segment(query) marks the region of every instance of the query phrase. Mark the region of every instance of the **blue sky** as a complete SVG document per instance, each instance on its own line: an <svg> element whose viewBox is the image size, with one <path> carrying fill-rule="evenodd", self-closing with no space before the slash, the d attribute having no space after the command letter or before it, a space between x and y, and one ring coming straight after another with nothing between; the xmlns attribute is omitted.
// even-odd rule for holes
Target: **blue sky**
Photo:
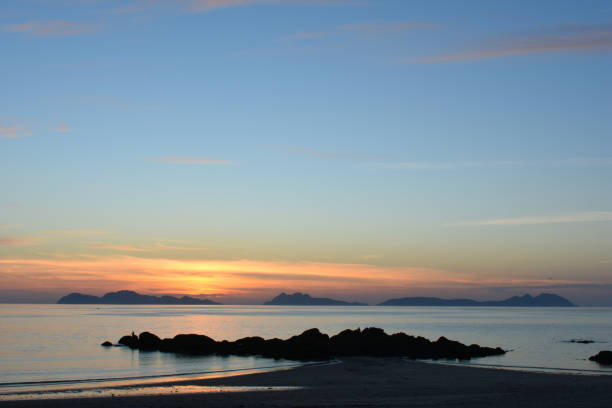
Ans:
<svg viewBox="0 0 612 408"><path fill-rule="evenodd" d="M261 299L281 289L372 300L403 294L493 297L546 290L565 294L579 302L601 304L612 295L612 84L612 7L607 1L468 2L220 0L149 1L29 0L3 2L0 8L0 43L2 90L0 106L0 281L5 299L28 290L35 299L73 289L97 291L127 287L144 291L210 293L222 299ZM110 278L101 265L120 265L123 258L221 262L217 281L202 282L205 287L173 286L163 278L141 285L145 270L137 269L129 279ZM288 264L283 276L261 277L254 269L248 285L222 276L227 262L237 260ZM347 281L301 280L291 275L306 263L326 266ZM394 279L375 289L337 265L365 266L374 276L389 274ZM95 260L88 277L59 274L55 260ZM432 270L419 276L420 267Z"/></svg>

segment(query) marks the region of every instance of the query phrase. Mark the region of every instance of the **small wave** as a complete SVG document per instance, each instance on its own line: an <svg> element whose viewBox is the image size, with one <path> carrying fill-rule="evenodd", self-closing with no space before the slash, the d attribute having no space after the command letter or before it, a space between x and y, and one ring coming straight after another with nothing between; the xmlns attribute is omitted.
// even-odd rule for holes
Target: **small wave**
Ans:
<svg viewBox="0 0 612 408"><path fill-rule="evenodd" d="M167 381L174 378L181 378L199 376L211 376L215 374L219 375L237 373L244 374L254 372L282 370L300 367L308 365L319 364L321 363L293 363L289 364L280 364L268 366L207 371L198 371L181 373L161 374L142 376L116 377L111 377L87 379L68 379L50 380L34 381L8 382L0 383L0 396L3 389L11 389L17 387L39 387L62 386L78 385L92 383L92 384L121 382L126 384L131 383L136 383L145 381L152 382Z"/></svg>

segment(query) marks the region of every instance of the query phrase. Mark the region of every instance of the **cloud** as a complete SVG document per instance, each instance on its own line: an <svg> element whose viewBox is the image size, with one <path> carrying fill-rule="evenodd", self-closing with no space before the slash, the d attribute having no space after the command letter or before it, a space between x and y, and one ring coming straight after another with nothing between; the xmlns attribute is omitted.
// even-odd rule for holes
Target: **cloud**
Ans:
<svg viewBox="0 0 612 408"><path fill-rule="evenodd" d="M612 157L583 157L564 159L556 159L550 160L546 159L532 160L480 161L459 161L453 162L449 161L445 162L443 161L437 162L433 161L427 162L415 162L411 161L386 163L385 166L390 167L420 170L434 170L492 168L539 167L553 167L574 166L578 167L599 166L608 166L612 165Z"/></svg>
<svg viewBox="0 0 612 408"><path fill-rule="evenodd" d="M454 293L467 290L485 290L491 287L535 287L547 285L571 285L594 282L563 280L497 278L431 268L407 266L403 267L392 267L372 265L324 262L292 262L288 261L201 259L182 260L159 257L151 258L112 255L86 258L74 258L0 259L0 281L4 290L21 289L26 281L30 291L80 291L98 294L119 289L130 289L142 292L177 293L196 295L203 293L213 293L236 299L259 299L277 294L281 291L297 290L320 295L357 296L378 301L391 297L405 296L410 293Z"/></svg>
<svg viewBox="0 0 612 408"><path fill-rule="evenodd" d="M19 138L28 136L32 136L29 130L29 126L25 125L18 125L6 126L0 125L0 138Z"/></svg>
<svg viewBox="0 0 612 408"><path fill-rule="evenodd" d="M396 23L374 24L369 23L361 24L349 24L341 26L340 29L348 31L354 31L368 33L384 33L404 31L423 29L430 29L437 28L437 25L426 23L417 23L409 22L407 23Z"/></svg>
<svg viewBox="0 0 612 408"><path fill-rule="evenodd" d="M313 6L355 5L363 4L368 0L142 0L134 5L116 9L109 11L113 14L131 14L144 12L155 7L172 7L188 13L200 13L209 12L220 9L260 5L290 5Z"/></svg>
<svg viewBox="0 0 612 408"><path fill-rule="evenodd" d="M64 36L73 36L93 33L100 28L100 24L95 24L83 22L73 22L62 20L51 20L47 21L34 21L18 24L7 25L3 27L4 31L27 34L33 36L43 37Z"/></svg>
<svg viewBox="0 0 612 408"><path fill-rule="evenodd" d="M203 247L185 247L183 246L169 245L165 243L159 242L155 244L156 247L163 250L168 250L189 251L207 251L211 250L211 248Z"/></svg>
<svg viewBox="0 0 612 408"><path fill-rule="evenodd" d="M108 250L124 251L131 252L151 252L151 249L148 248L136 247L128 245L124 245L102 244L92 244L88 246L91 247L89 248Z"/></svg>
<svg viewBox="0 0 612 408"><path fill-rule="evenodd" d="M186 247L180 246L170 245L160 242L150 246L136 246L116 244L91 244L87 247L95 249L112 250L119 251L136 252L153 252L158 250L187 251L205 251L210 250L210 248L194 247Z"/></svg>
<svg viewBox="0 0 612 408"><path fill-rule="evenodd" d="M202 157L163 157L159 158L153 159L154 161L166 163L188 164L203 165L229 165L234 164L233 162L221 159Z"/></svg>
<svg viewBox="0 0 612 408"><path fill-rule="evenodd" d="M529 54L552 52L591 51L601 51L612 50L612 25L571 25L558 27L546 33L523 37L509 38L494 46L467 52L429 57L425 57L404 59L403 62L410 63L441 63L488 59L502 57Z"/></svg>
<svg viewBox="0 0 612 408"><path fill-rule="evenodd" d="M513 226L528 225L549 224L568 223L591 222L605 222L612 221L612 211L594 211L590 212L585 212L561 215L547 216L523 217L468 221L464 221L450 224L454 226Z"/></svg>
<svg viewBox="0 0 612 408"><path fill-rule="evenodd" d="M332 5L355 4L355 1L347 0L179 0L174 3L182 4L184 8L192 12L205 12L217 9L233 7L270 4L283 5L317 5L319 6Z"/></svg>
<svg viewBox="0 0 612 408"><path fill-rule="evenodd" d="M57 235L66 236L77 236L96 235L100 235L108 233L102 230L86 229L65 229L63 230L55 230L45 231L45 234Z"/></svg>
<svg viewBox="0 0 612 408"><path fill-rule="evenodd" d="M0 246L28 246L36 244L42 238L22 237L0 237Z"/></svg>
<svg viewBox="0 0 612 408"><path fill-rule="evenodd" d="M58 132L66 133L71 131L71 128L63 121L59 123L59 124L54 130Z"/></svg>

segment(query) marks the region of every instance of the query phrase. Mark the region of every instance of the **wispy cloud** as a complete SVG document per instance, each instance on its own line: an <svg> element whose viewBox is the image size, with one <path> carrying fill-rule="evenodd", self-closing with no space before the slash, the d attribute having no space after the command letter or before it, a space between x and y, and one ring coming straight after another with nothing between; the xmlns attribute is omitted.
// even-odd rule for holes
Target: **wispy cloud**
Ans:
<svg viewBox="0 0 612 408"><path fill-rule="evenodd" d="M138 252L151 252L151 249L147 248L138 247L127 245L104 244L92 244L88 246L94 249L113 250L117 251Z"/></svg>
<svg viewBox="0 0 612 408"><path fill-rule="evenodd" d="M320 38L337 36L342 33L358 33L366 35L381 35L416 30L437 28L435 24L408 22L397 22L395 23L384 23L378 24L374 23L348 24L334 27L328 30L307 32L301 32L282 38L289 40L295 40L320 39Z"/></svg>
<svg viewBox="0 0 612 408"><path fill-rule="evenodd" d="M458 291L502 287L578 284L590 282L543 279L503 279L422 267L389 267L361 264L251 260L196 259L186 260L113 255L88 258L59 259L55 258L19 259L0 258L0 279L5 290L23 288L23 281L27 278L28 290L63 290L67 287L96 294L121 288L150 292L197 294L204 293L214 293L241 298L268 297L287 290L300 290L319 295L333 295L346 294L379 300L415 293L454 293Z"/></svg>
<svg viewBox="0 0 612 408"><path fill-rule="evenodd" d="M33 21L24 23L7 25L3 27L4 31L11 32L29 34L27 35L42 37L65 36L73 36L93 33L100 28L100 24L89 23L85 22L74 22L63 20L50 20L48 21Z"/></svg>
<svg viewBox="0 0 612 408"><path fill-rule="evenodd" d="M205 12L217 9L233 7L270 4L283 5L316 5L320 6L331 5L356 4L357 2L353 0L179 0L173 2L176 4L182 4L185 9L194 12Z"/></svg>
<svg viewBox="0 0 612 408"><path fill-rule="evenodd" d="M559 215L524 217L504 218L483 220L467 221L463 221L450 224L452 226L516 226L527 225L548 224L569 223L592 222L605 222L612 221L612 211L593 211L589 212L585 212Z"/></svg>
<svg viewBox="0 0 612 408"><path fill-rule="evenodd" d="M209 12L220 9L262 5L291 5L314 6L353 5L364 4L368 0L140 0L129 6L111 10L110 13L115 14L131 14L145 12L157 7L169 7L178 9L184 12L193 13L200 13Z"/></svg>
<svg viewBox="0 0 612 408"><path fill-rule="evenodd" d="M212 158L204 157L163 157L153 159L154 161L166 163L186 164L203 165L229 165L234 164L233 162L221 159Z"/></svg>
<svg viewBox="0 0 612 408"><path fill-rule="evenodd" d="M566 166L585 167L612 166L612 157L601 156L603 157L583 157L560 159L519 160L481 161L423 161L425 162L414 161L394 162L384 163L384 166L388 167L418 170L438 170L461 169L498 168L535 167L533 168L544 167L562 167Z"/></svg>
<svg viewBox="0 0 612 408"><path fill-rule="evenodd" d="M71 131L71 128L64 122L62 121L53 129L58 132L66 133Z"/></svg>
<svg viewBox="0 0 612 408"><path fill-rule="evenodd" d="M63 230L58 230L44 231L45 234L65 236L78 236L99 235L106 234L107 232L102 230L88 229L65 229Z"/></svg>
<svg viewBox="0 0 612 408"><path fill-rule="evenodd" d="M170 251L207 251L211 248L194 247L190 247L171 245L162 242L158 242L152 245L141 245L137 246L121 244L109 244L97 243L88 245L89 248L107 250L126 252L147 252Z"/></svg>
<svg viewBox="0 0 612 408"><path fill-rule="evenodd" d="M40 241L42 238L28 237L0 237L0 246L28 246L33 245Z"/></svg>
<svg viewBox="0 0 612 408"><path fill-rule="evenodd" d="M442 63L494 58L527 54L554 52L585 51L608 51L612 49L612 25L572 25L558 27L543 34L537 34L529 36L511 37L500 41L495 45L470 51L436 56L404 59L403 61L409 63Z"/></svg>
<svg viewBox="0 0 612 408"><path fill-rule="evenodd" d="M10 139L11 138L19 138L29 136L31 136L30 130L28 125L14 125L6 126L0 125L0 138Z"/></svg>
<svg viewBox="0 0 612 408"><path fill-rule="evenodd" d="M437 26L433 24L427 23L403 22L398 22L394 23L390 23L374 24L370 23L358 24L349 24L338 27L343 30L370 33L385 33L405 31L437 28Z"/></svg>
<svg viewBox="0 0 612 408"><path fill-rule="evenodd" d="M161 242L159 242L155 244L156 247L163 250L168 250L189 251L206 251L211 250L211 248L203 247L190 247L171 245Z"/></svg>

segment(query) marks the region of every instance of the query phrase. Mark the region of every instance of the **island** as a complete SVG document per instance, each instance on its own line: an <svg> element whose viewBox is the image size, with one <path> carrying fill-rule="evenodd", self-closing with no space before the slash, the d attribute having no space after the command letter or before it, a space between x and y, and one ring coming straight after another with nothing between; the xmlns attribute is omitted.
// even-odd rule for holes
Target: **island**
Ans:
<svg viewBox="0 0 612 408"><path fill-rule="evenodd" d="M261 337L248 337L233 341L216 341L208 336L197 334L179 334L172 338L162 339L151 332L144 332L137 336L133 333L122 337L118 343L127 347L144 351L158 351L197 355L228 355L251 356L257 355L268 358L307 361L328 360L335 357L367 356L374 357L407 357L415 359L466 359L506 354L502 348L483 347L476 344L468 345L442 337L435 341L431 341L425 338L408 335L402 332L389 335L379 328L372 327L363 329L345 330L331 337L315 328L307 330L286 340L275 338L267 340ZM106 341L102 346L110 346Z"/></svg>
<svg viewBox="0 0 612 408"><path fill-rule="evenodd" d="M364 303L354 302L349 302L327 298L319 298L311 297L310 295L297 292L293 294L288 294L282 293L271 300L264 303L264 305L303 306L368 306Z"/></svg>
<svg viewBox="0 0 612 408"><path fill-rule="evenodd" d="M528 294L521 296L516 296L500 301L478 301L470 299L444 299L433 297L411 297L390 299L379 304L379 306L453 306L457 307L472 306L487 306L510 307L573 307L577 306L567 299L555 294L542 293L534 297Z"/></svg>
<svg viewBox="0 0 612 408"><path fill-rule="evenodd" d="M163 296L142 295L133 291L125 290L107 293L101 297L91 295L76 293L72 293L61 298L56 302L59 304L104 304L127 305L219 305L220 303L207 299L201 299L187 296L183 296L179 298L167 295Z"/></svg>

